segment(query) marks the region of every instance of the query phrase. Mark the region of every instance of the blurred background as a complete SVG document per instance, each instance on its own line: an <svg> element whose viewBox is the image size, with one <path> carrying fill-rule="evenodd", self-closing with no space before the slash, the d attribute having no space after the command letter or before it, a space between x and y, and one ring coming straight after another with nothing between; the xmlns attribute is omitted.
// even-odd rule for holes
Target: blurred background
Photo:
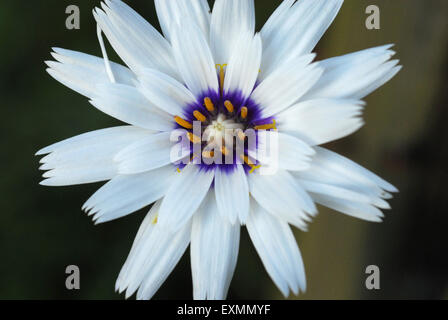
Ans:
<svg viewBox="0 0 448 320"><path fill-rule="evenodd" d="M395 43L396 56L404 67L394 79L366 98L365 126L354 135L327 145L330 149L350 158L385 178L399 188L400 192L391 202L392 207L382 224L367 223L323 208L306 233L295 231L305 264L308 284L308 293L290 299L448 299L448 194L447 190L448 134L448 0L346 0L340 13L316 49L318 60L388 43ZM2 116L0 122L2 149L0 183L0 299L125 299L114 291L115 280L126 258L140 223L148 209L118 220L97 226L81 210L81 205L102 184L52 188L40 186L39 159L33 154L43 146L87 131L118 125L117 121L93 108L85 98L53 80L45 71L44 60L49 60L51 47L56 46L101 56L96 34L96 27L91 11L100 2L89 0L42 0L38 1L1 1L0 8L0 90ZM281 295L267 275L246 233L243 229L238 263L229 294L229 299L282 299ZM156 295L154 299L192 298L192 290L189 255L188 250L181 262ZM159 29L152 0L126 0L129 4ZM65 267L72 264L79 266L81 271L81 289L69 291L65 287ZM379 266L381 273L381 289L368 291L365 286L365 268L371 264ZM365 8L373 4L379 6L381 14L381 30L367 30L365 26ZM256 0L258 30L281 1ZM67 30L65 8L73 3L81 9L81 30ZM114 61L120 61L108 50Z"/></svg>

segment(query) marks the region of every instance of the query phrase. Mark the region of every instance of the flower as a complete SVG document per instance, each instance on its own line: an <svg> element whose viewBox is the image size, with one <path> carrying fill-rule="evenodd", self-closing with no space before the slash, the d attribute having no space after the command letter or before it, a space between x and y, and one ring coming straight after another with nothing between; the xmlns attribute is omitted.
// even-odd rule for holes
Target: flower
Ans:
<svg viewBox="0 0 448 320"><path fill-rule="evenodd" d="M56 61L47 61L49 74L65 85L87 97L94 107L130 125L89 132L39 150L45 178L40 184L51 186L82 184L109 180L82 207L99 223L117 219L154 203L139 230L129 255L116 282L116 289L127 297L136 292L139 299L150 299L173 269L190 244L194 299L225 299L236 264L241 226L245 225L256 249L273 281L286 297L291 290L295 295L306 289L305 271L300 252L289 225L305 230L308 222L317 214L316 203L364 220L379 222L383 216L381 209L390 209L387 201L397 189L376 175L347 159L318 145L350 135L364 124L360 115L365 104L361 99L391 79L400 69L390 44L316 62L311 52L340 9L343 0L284 0L272 15L259 33L255 33L254 0L216 0L212 13L206 0L154 0L164 37L132 9L119 0L108 0L94 11L103 58L58 48L52 54ZM127 67L109 61L102 37L103 32ZM276 151L274 161L259 151ZM180 132L179 140L172 140L173 132ZM264 175L262 169L278 166ZM251 145L248 135L253 132Z"/></svg>

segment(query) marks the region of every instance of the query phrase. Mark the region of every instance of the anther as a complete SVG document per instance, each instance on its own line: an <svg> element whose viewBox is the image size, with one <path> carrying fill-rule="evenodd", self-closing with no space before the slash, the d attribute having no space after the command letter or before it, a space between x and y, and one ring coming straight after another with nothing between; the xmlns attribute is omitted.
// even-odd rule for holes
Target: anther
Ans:
<svg viewBox="0 0 448 320"><path fill-rule="evenodd" d="M246 108L245 106L241 108L241 117L244 119L246 119L248 114L248 111L247 106Z"/></svg>
<svg viewBox="0 0 448 320"><path fill-rule="evenodd" d="M256 130L265 130L276 129L276 128L275 124L266 124L262 125L256 126L253 128Z"/></svg>
<svg viewBox="0 0 448 320"><path fill-rule="evenodd" d="M201 143L201 138L196 135L192 134L194 133L188 132L187 131L187 136L190 141L195 144Z"/></svg>
<svg viewBox="0 0 448 320"><path fill-rule="evenodd" d="M214 110L214 105L210 98L208 97L207 96L204 100L204 103L206 108L209 112L213 112Z"/></svg>
<svg viewBox="0 0 448 320"><path fill-rule="evenodd" d="M174 118L175 122L186 129L192 129L193 127L191 123L185 120L178 116L175 116Z"/></svg>
<svg viewBox="0 0 448 320"><path fill-rule="evenodd" d="M214 151L209 151L205 150L202 152L202 156L205 158L208 158L209 159L214 157Z"/></svg>
<svg viewBox="0 0 448 320"><path fill-rule="evenodd" d="M234 111L234 107L232 103L230 102L232 101L226 100L224 103L224 105L229 113L233 113Z"/></svg>
<svg viewBox="0 0 448 320"><path fill-rule="evenodd" d="M226 147L224 146L221 147L221 152L224 156L228 155L228 151Z"/></svg>
<svg viewBox="0 0 448 320"><path fill-rule="evenodd" d="M206 117L200 112L196 110L193 113L194 117L199 121L201 122L205 122L206 121Z"/></svg>

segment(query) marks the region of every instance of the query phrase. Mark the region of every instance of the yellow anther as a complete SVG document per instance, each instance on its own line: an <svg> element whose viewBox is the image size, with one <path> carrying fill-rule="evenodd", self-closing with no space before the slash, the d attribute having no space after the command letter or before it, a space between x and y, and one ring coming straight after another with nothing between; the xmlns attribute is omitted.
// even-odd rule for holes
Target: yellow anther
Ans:
<svg viewBox="0 0 448 320"><path fill-rule="evenodd" d="M213 112L214 110L214 105L212 101L209 97L207 97L204 99L204 103L206 108L209 112Z"/></svg>
<svg viewBox="0 0 448 320"><path fill-rule="evenodd" d="M257 169L261 167L261 165L256 165L251 161L247 155L241 155L241 157L248 166L251 167L251 171L250 169L249 173L252 173Z"/></svg>
<svg viewBox="0 0 448 320"><path fill-rule="evenodd" d="M201 143L201 138L196 135L192 134L194 133L188 132L187 131L187 136L190 141L195 144Z"/></svg>
<svg viewBox="0 0 448 320"><path fill-rule="evenodd" d="M193 113L194 117L199 121L202 122L206 121L206 117L200 112L196 110Z"/></svg>
<svg viewBox="0 0 448 320"><path fill-rule="evenodd" d="M202 156L205 158L213 158L214 156L214 151L209 151L205 150L202 152Z"/></svg>
<svg viewBox="0 0 448 320"><path fill-rule="evenodd" d="M237 134L240 140L244 141L246 136L242 130L239 130Z"/></svg>
<svg viewBox="0 0 448 320"><path fill-rule="evenodd" d="M230 102L232 101L226 100L224 103L224 105L229 113L233 113L234 111L234 107L232 103Z"/></svg>
<svg viewBox="0 0 448 320"><path fill-rule="evenodd" d="M226 147L224 146L221 147L221 152L224 156L228 155L228 151Z"/></svg>
<svg viewBox="0 0 448 320"><path fill-rule="evenodd" d="M275 119L273 119L273 123L271 124L267 124L256 126L253 128L256 130L268 130L273 129L277 130L276 125Z"/></svg>
<svg viewBox="0 0 448 320"><path fill-rule="evenodd" d="M151 223L154 225L157 224L158 220L158 213L154 218Z"/></svg>
<svg viewBox="0 0 448 320"><path fill-rule="evenodd" d="M193 127L191 123L185 120L178 116L175 116L174 118L175 122L186 129L192 129Z"/></svg>
<svg viewBox="0 0 448 320"><path fill-rule="evenodd" d="M241 108L241 117L244 119L246 119L248 114L248 111L247 106L246 108L245 106Z"/></svg>
<svg viewBox="0 0 448 320"><path fill-rule="evenodd" d="M220 86L221 95L223 94L223 90L224 84L225 74L224 67L228 66L226 65L228 64L215 64L217 65L215 66L220 68L219 72Z"/></svg>

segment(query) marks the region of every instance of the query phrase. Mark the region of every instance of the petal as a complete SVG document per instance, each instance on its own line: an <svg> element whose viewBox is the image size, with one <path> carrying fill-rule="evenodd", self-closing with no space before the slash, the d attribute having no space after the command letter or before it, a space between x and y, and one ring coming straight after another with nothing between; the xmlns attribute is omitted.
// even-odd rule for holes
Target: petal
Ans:
<svg viewBox="0 0 448 320"><path fill-rule="evenodd" d="M180 24L183 20L187 19L196 23L200 28L207 39L209 37L210 21L210 8L207 0L172 0L168 1L164 0L155 0L155 4L158 17L161 28L166 38L170 41L172 32L173 25Z"/></svg>
<svg viewBox="0 0 448 320"><path fill-rule="evenodd" d="M138 88L150 102L171 115L178 115L180 116L184 114L184 108L196 102L194 95L182 84L176 80L156 70L150 69L145 69L139 77L139 83Z"/></svg>
<svg viewBox="0 0 448 320"><path fill-rule="evenodd" d="M218 300L222 300L226 298L227 293L236 265L238 253L240 234L240 225L236 224L232 225L227 219L222 219L218 212L217 206L213 192L209 192L209 194L201 207L200 212L196 214L193 219L191 242L191 266L192 270L194 299L199 300L209 299Z"/></svg>
<svg viewBox="0 0 448 320"><path fill-rule="evenodd" d="M259 72L262 53L261 39L258 33L253 37L253 33L247 33L240 36L236 46L233 51L228 64L225 75L224 88L224 93L228 94L232 92L241 91L243 100L244 101L249 97L252 92L256 82Z"/></svg>
<svg viewBox="0 0 448 320"><path fill-rule="evenodd" d="M268 76L264 81L259 84L250 97L262 108L264 117L269 117L277 113L282 111L296 102L316 83L322 74L323 70L315 64L310 64L316 55L310 54L284 64Z"/></svg>
<svg viewBox="0 0 448 320"><path fill-rule="evenodd" d="M172 41L173 50L178 69L184 82L190 90L196 97L200 97L203 93L211 90L217 93L219 89L218 81L215 64L207 41L200 29L195 24L184 22L180 25L173 28Z"/></svg>
<svg viewBox="0 0 448 320"><path fill-rule="evenodd" d="M228 64L235 45L241 34L245 34L249 32L254 35L255 29L255 17L254 0L216 0L212 12L210 32L210 39L212 51L215 58L215 62L219 64Z"/></svg>
<svg viewBox="0 0 448 320"><path fill-rule="evenodd" d="M262 29L261 34L263 41L263 55L261 79L265 78L277 68L281 65L291 60L311 52L333 21L342 5L343 0L303 0L295 2L287 0L283 2L273 14L266 24Z"/></svg>
<svg viewBox="0 0 448 320"><path fill-rule="evenodd" d="M128 175L119 175L115 177L107 183L91 196L83 206L83 210L94 216L93 219L98 223L110 221L124 216L141 209L164 196L173 179L176 172L173 166L165 166L165 167L140 174Z"/></svg>
<svg viewBox="0 0 448 320"><path fill-rule="evenodd" d="M216 170L214 183L215 193L218 210L222 218L234 225L239 218L240 223L244 224L247 218L249 211L249 189L245 171L241 165L237 165L235 170L231 172L227 172L220 170Z"/></svg>
<svg viewBox="0 0 448 320"><path fill-rule="evenodd" d="M383 215L379 209L389 209L390 207L385 200L392 196L387 192L397 192L398 190L390 184L371 172L360 166L350 160L323 148L316 147L316 154L313 158L312 165L309 170L295 173L294 174L298 181L310 194L314 201L321 204L355 217L370 221L380 221Z"/></svg>
<svg viewBox="0 0 448 320"><path fill-rule="evenodd" d="M141 94L139 90L134 87L118 84L110 83L97 85L95 95L91 100L91 104L101 111L115 118L127 123L143 128L160 131L168 131L174 129L175 124L171 116L166 113L152 104Z"/></svg>
<svg viewBox="0 0 448 320"><path fill-rule="evenodd" d="M256 171L248 176L249 185L249 189L253 198L266 210L275 217L285 220L303 230L306 230L306 222L310 221L310 216L316 215L317 211L313 201L303 188L293 177L290 173L284 170L278 170L276 174L272 175L260 175Z"/></svg>
<svg viewBox="0 0 448 320"><path fill-rule="evenodd" d="M143 68L152 68L168 74L173 77L179 78L175 64L171 48L168 42L162 37L158 31L154 28L137 13L124 3L117 0L107 1L107 6L102 3L102 10L97 7L94 11L94 16L98 24L107 37L111 45L126 64L138 75Z"/></svg>
<svg viewBox="0 0 448 320"><path fill-rule="evenodd" d="M115 157L114 160L119 163L119 174L134 174L151 170L156 169L175 162L184 158L189 155L189 152L174 152L173 148L179 149L180 144L175 144L170 140L171 132L164 133L158 133L139 140L120 151ZM176 158L172 157L176 154Z"/></svg>
<svg viewBox="0 0 448 320"><path fill-rule="evenodd" d="M110 81L106 72L104 60L101 58L79 52L58 48L53 48L54 52L52 55L57 61L47 61L46 63L48 66L47 72L55 79L71 89L89 98L93 97L95 93L95 87L99 84L109 83ZM111 69L115 76L117 82L123 84L132 85L135 78L132 72L127 68L115 63L111 63Z"/></svg>
<svg viewBox="0 0 448 320"><path fill-rule="evenodd" d="M49 154L39 161L42 163L41 170L50 170L43 175L48 179L41 182L42 185L55 186L89 183L108 180L114 177L118 171L118 164L113 161L114 156L122 149L138 140L154 134L150 131L130 126L122 126L94 131L79 135L51 145L38 151L37 155Z"/></svg>
<svg viewBox="0 0 448 320"><path fill-rule="evenodd" d="M157 201L151 209L142 224L135 240L133 246L116 282L116 290L120 292L126 291L126 297L130 296L140 287L137 294L137 299L150 299L155 293L173 270L187 248L190 241L191 229L191 222L186 223L184 227L174 234L169 232L165 229L161 228L157 221L157 216L161 201Z"/></svg>
<svg viewBox="0 0 448 320"><path fill-rule="evenodd" d="M301 255L293 234L287 223L274 217L267 212L254 201L251 202L251 212L247 224L247 229L251 239L264 265L266 270L276 285L286 298L289 293L289 288L296 295L301 291L306 291L306 280L303 262Z"/></svg>
<svg viewBox="0 0 448 320"><path fill-rule="evenodd" d="M317 98L361 99L369 94L384 84L397 74L402 66L397 66L398 60L388 60L396 53L390 50L391 45L386 45L365 50L321 61L316 64L325 69L324 73L317 83L301 100L307 100Z"/></svg>
<svg viewBox="0 0 448 320"><path fill-rule="evenodd" d="M210 188L214 177L214 170L204 171L206 170L200 170L199 166L194 164L188 164L181 172L177 174L174 181L168 190L161 206L159 220L160 225L174 232L183 226L197 210L201 204Z"/></svg>
<svg viewBox="0 0 448 320"><path fill-rule="evenodd" d="M256 151L249 150L249 156L260 161L261 165L269 166L269 168L273 168L277 167L281 169L296 171L305 170L310 167L311 157L315 152L309 145L297 138L290 135L273 131L259 131L257 135L258 143Z"/></svg>
<svg viewBox="0 0 448 320"><path fill-rule="evenodd" d="M364 123L361 117L362 111L365 103L358 100L336 99L317 99L300 102L275 116L279 127L284 131L301 139L311 145L318 145L342 138L358 130Z"/></svg>

